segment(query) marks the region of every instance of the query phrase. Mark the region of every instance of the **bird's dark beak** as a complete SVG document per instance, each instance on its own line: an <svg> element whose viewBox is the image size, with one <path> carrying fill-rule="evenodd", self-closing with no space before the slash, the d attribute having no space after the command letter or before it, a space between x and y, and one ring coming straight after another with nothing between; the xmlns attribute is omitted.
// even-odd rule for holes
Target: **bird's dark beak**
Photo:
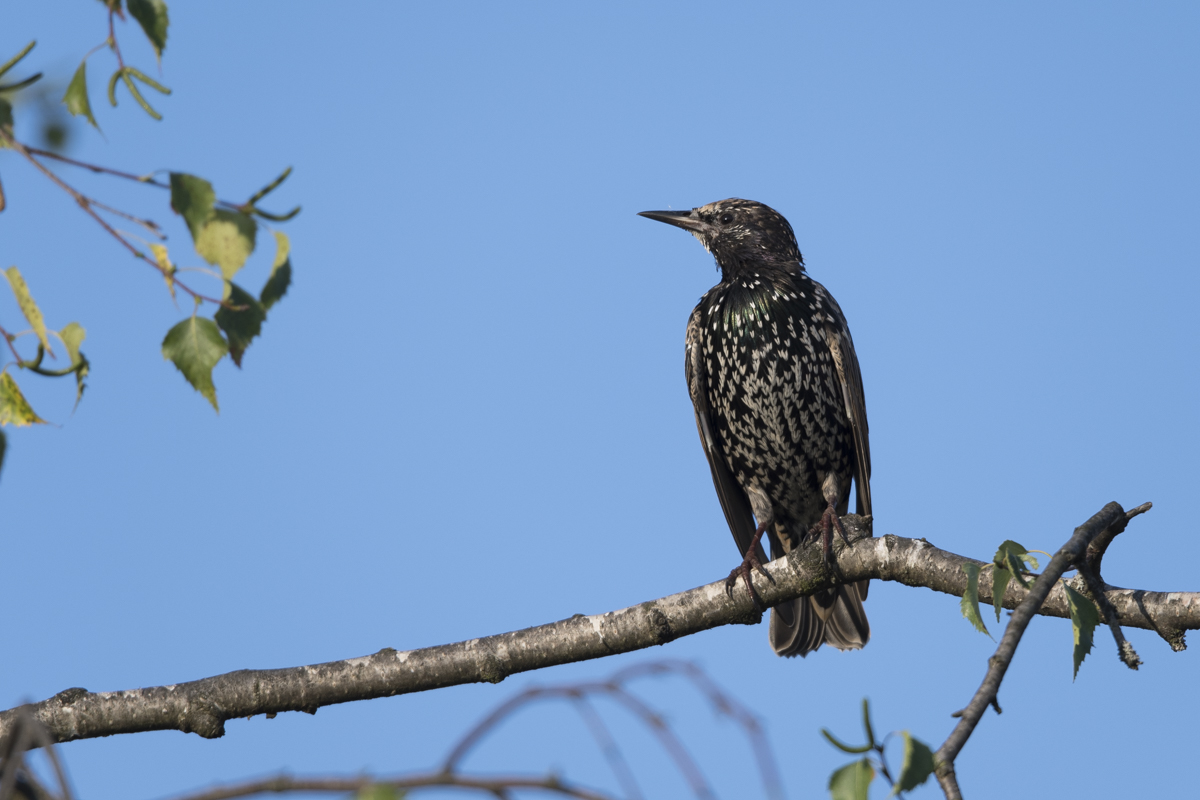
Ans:
<svg viewBox="0 0 1200 800"><path fill-rule="evenodd" d="M705 223L695 216L693 211L645 211L639 212L640 216L679 227L694 233L702 233L708 227Z"/></svg>

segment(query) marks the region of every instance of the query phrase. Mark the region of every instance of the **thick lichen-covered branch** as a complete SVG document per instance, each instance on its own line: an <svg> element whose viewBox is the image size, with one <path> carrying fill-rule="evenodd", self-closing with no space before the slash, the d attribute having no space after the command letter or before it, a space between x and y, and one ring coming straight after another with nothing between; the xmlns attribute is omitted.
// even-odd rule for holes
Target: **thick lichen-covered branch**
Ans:
<svg viewBox="0 0 1200 800"><path fill-rule="evenodd" d="M513 674L648 648L725 624L756 624L760 619L744 590L726 594L724 580L624 609L590 616L580 615L537 627L407 652L386 648L372 655L321 664L280 669L242 670L186 683L114 692L91 692L77 687L25 707L46 726L55 742L155 730L181 730L212 739L223 735L226 720L291 711L316 712L321 706L422 691L467 683L498 682ZM967 584L963 564L984 563L939 549L925 540L890 536L870 538L870 520L849 514L843 520L852 544L835 546L836 567L827 566L818 547L802 548L766 566L774 582L755 574L755 589L768 606L845 582L876 578L961 596ZM1200 592L1150 592L1109 587L1105 594L1124 626L1154 630L1181 647L1183 631L1200 628ZM1057 583L1037 613L1048 616L1069 617L1064 589ZM1003 599L1004 607L1015 608L1026 597L1026 590L1011 583ZM0 741L10 734L16 715L16 709L0 712ZM980 575L979 598L990 598L990 576Z"/></svg>

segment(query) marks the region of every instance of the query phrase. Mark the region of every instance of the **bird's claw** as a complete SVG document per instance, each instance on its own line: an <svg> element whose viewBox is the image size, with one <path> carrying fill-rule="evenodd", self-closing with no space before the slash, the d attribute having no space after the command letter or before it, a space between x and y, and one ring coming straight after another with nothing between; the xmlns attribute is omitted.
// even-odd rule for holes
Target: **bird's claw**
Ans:
<svg viewBox="0 0 1200 800"><path fill-rule="evenodd" d="M765 607L753 586L751 570L754 569L767 578L769 582L774 583L773 577L768 573L752 548L751 548L741 563L731 571L725 582L727 596L732 597L739 577L743 578L755 609L759 614L764 611Z"/></svg>
<svg viewBox="0 0 1200 800"><path fill-rule="evenodd" d="M833 535L833 530L836 529L845 543L850 544L848 536L834 506L831 502L824 511L820 520L811 529L812 533L821 532L824 557L827 563L833 563L832 551Z"/></svg>

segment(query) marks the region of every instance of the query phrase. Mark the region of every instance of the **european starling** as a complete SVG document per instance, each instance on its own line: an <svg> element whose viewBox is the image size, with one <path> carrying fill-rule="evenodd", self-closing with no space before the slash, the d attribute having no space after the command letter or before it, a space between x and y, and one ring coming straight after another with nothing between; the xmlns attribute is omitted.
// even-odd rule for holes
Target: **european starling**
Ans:
<svg viewBox="0 0 1200 800"><path fill-rule="evenodd" d="M715 258L722 280L702 297L687 325L685 372L700 437L726 519L744 559L730 575L727 589L742 575L757 606L758 598L750 584L750 570L766 559L759 539L766 533L775 559L822 531L827 556L838 515L846 514L852 477L857 490L856 512L871 514L868 429L860 370L847 323L832 295L808 275L791 226L782 215L762 203L733 198L686 211L646 211L640 215L689 230ZM862 581L774 607L768 635L777 655L805 655L826 643L843 650L862 648L871 634L863 606L869 582Z"/></svg>

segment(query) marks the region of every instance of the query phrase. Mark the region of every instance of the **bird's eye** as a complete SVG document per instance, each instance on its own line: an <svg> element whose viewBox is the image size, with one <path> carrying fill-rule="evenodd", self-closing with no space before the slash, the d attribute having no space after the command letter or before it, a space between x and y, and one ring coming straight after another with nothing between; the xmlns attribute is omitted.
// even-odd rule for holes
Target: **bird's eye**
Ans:
<svg viewBox="0 0 1200 800"><path fill-rule="evenodd" d="M731 224L734 218L733 214L729 212L726 212L720 216L719 220L721 224L726 225Z"/></svg>

